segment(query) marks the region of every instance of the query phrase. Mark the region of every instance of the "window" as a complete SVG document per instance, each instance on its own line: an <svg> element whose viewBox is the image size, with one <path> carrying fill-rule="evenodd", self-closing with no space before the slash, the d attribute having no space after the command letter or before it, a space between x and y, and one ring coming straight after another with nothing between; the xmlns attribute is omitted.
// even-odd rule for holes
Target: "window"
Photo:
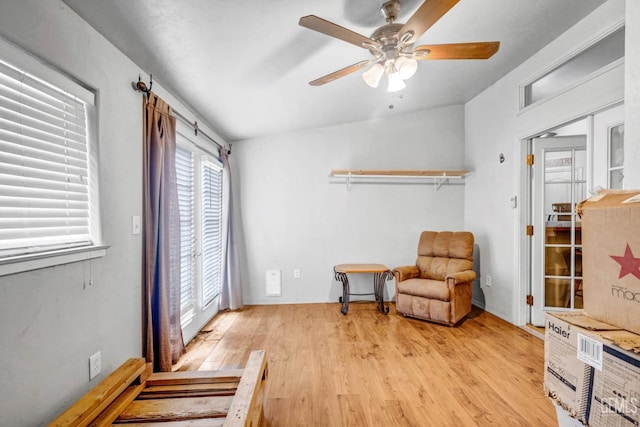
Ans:
<svg viewBox="0 0 640 427"><path fill-rule="evenodd" d="M181 237L180 252L180 262L181 282L180 286L181 304L181 319L189 319L194 316L195 305L196 279L195 275L196 271L194 262L196 251L195 226L195 212L193 164L193 154L178 145L176 153L176 170L180 216L180 233Z"/></svg>
<svg viewBox="0 0 640 427"><path fill-rule="evenodd" d="M608 156L609 162L608 166L609 184L609 189L622 189L624 176L623 174L624 164L624 126L623 124L616 126L609 129L608 146Z"/></svg>
<svg viewBox="0 0 640 427"><path fill-rule="evenodd" d="M97 151L95 145L95 118L94 95L63 75L56 72L0 39L0 263L5 265L47 256L94 250L101 244L97 190ZM5 274L62 263L51 259L48 263L33 263L1 270ZM81 259L103 255L103 250L88 255L84 254Z"/></svg>
<svg viewBox="0 0 640 427"><path fill-rule="evenodd" d="M625 40L625 28L622 27L577 54L535 80L524 87L524 98L523 103L525 107L559 93L565 89L612 63L624 58Z"/></svg>
<svg viewBox="0 0 640 427"><path fill-rule="evenodd" d="M202 190L203 194L202 215L203 233L202 237L203 289L203 302L206 307L220 294L222 281L222 169L218 166L207 162L202 164Z"/></svg>
<svg viewBox="0 0 640 427"><path fill-rule="evenodd" d="M222 247L223 240L222 227L222 168L218 160L202 149L202 141L198 144L198 139L186 125L178 122L176 162L180 216L181 243L180 248L181 270L181 321L185 339L195 332L218 311L216 300L221 291L223 254Z"/></svg>

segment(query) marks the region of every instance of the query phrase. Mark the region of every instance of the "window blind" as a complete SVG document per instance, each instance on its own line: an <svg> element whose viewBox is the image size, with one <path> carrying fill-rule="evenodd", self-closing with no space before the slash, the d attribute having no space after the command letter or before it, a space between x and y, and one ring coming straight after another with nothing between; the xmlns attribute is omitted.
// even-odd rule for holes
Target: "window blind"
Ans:
<svg viewBox="0 0 640 427"><path fill-rule="evenodd" d="M181 307L181 316L183 319L193 313L195 306L195 286L196 284L194 256L196 252L196 241L194 211L194 174L193 153L178 146L176 152L176 171L178 196L180 215L180 235L181 239L180 252L180 262L181 280L180 285Z"/></svg>
<svg viewBox="0 0 640 427"><path fill-rule="evenodd" d="M203 229L202 236L203 293L203 302L205 307L209 304L220 294L222 279L222 168L206 162L202 166L202 183L203 189L202 212L202 225Z"/></svg>
<svg viewBox="0 0 640 427"><path fill-rule="evenodd" d="M0 60L0 257L19 255L62 248L88 245L92 244L90 227L89 144L87 133L87 108L85 101L22 70Z"/></svg>

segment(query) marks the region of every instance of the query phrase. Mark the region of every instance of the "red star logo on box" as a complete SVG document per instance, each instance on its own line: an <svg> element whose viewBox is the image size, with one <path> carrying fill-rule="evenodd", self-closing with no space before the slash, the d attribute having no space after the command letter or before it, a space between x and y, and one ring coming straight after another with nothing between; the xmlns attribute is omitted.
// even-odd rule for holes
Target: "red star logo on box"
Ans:
<svg viewBox="0 0 640 427"><path fill-rule="evenodd" d="M620 264L621 268L619 278L621 278L629 274L631 274L640 280L640 258L635 258L630 248L629 244L627 244L624 256L618 256L610 255L610 257Z"/></svg>

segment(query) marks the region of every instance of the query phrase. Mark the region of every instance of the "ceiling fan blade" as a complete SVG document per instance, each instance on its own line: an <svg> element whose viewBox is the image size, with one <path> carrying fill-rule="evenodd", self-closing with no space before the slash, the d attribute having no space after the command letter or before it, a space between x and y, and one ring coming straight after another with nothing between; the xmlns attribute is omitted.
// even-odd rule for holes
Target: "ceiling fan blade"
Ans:
<svg viewBox="0 0 640 427"><path fill-rule="evenodd" d="M326 20L325 20L314 15L310 15L300 18L299 25L322 33L327 35L353 44L359 47L366 48L370 46L380 47L376 41Z"/></svg>
<svg viewBox="0 0 640 427"><path fill-rule="evenodd" d="M417 46L413 51L415 59L422 60L472 59L487 59L497 52L501 42L493 41L495 42L481 42L461 43Z"/></svg>
<svg viewBox="0 0 640 427"><path fill-rule="evenodd" d="M349 66L309 82L310 85L315 86L320 86L333 81L337 79L348 75L354 72L371 64L372 60L365 60Z"/></svg>
<svg viewBox="0 0 640 427"><path fill-rule="evenodd" d="M412 37L408 39L408 43L411 43L418 39L427 30L453 7L460 0L426 0L409 19L399 31L400 39L409 31L413 33Z"/></svg>

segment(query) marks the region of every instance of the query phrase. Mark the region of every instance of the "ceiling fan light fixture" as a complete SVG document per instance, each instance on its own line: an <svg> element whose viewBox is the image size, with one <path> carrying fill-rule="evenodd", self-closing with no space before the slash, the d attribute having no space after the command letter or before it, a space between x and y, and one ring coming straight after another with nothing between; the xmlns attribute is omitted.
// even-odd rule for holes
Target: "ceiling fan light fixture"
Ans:
<svg viewBox="0 0 640 427"><path fill-rule="evenodd" d="M392 72L388 74L388 85L387 92L395 92L403 89L407 86L406 85L399 72Z"/></svg>
<svg viewBox="0 0 640 427"><path fill-rule="evenodd" d="M373 88L377 88L381 79L381 78L384 73L384 67L380 63L376 63L366 71L362 75L363 79L367 85Z"/></svg>
<svg viewBox="0 0 640 427"><path fill-rule="evenodd" d="M418 64L416 59L408 57L402 56L395 60L395 65L398 70L398 72L403 80L406 80L412 77L416 73Z"/></svg>

